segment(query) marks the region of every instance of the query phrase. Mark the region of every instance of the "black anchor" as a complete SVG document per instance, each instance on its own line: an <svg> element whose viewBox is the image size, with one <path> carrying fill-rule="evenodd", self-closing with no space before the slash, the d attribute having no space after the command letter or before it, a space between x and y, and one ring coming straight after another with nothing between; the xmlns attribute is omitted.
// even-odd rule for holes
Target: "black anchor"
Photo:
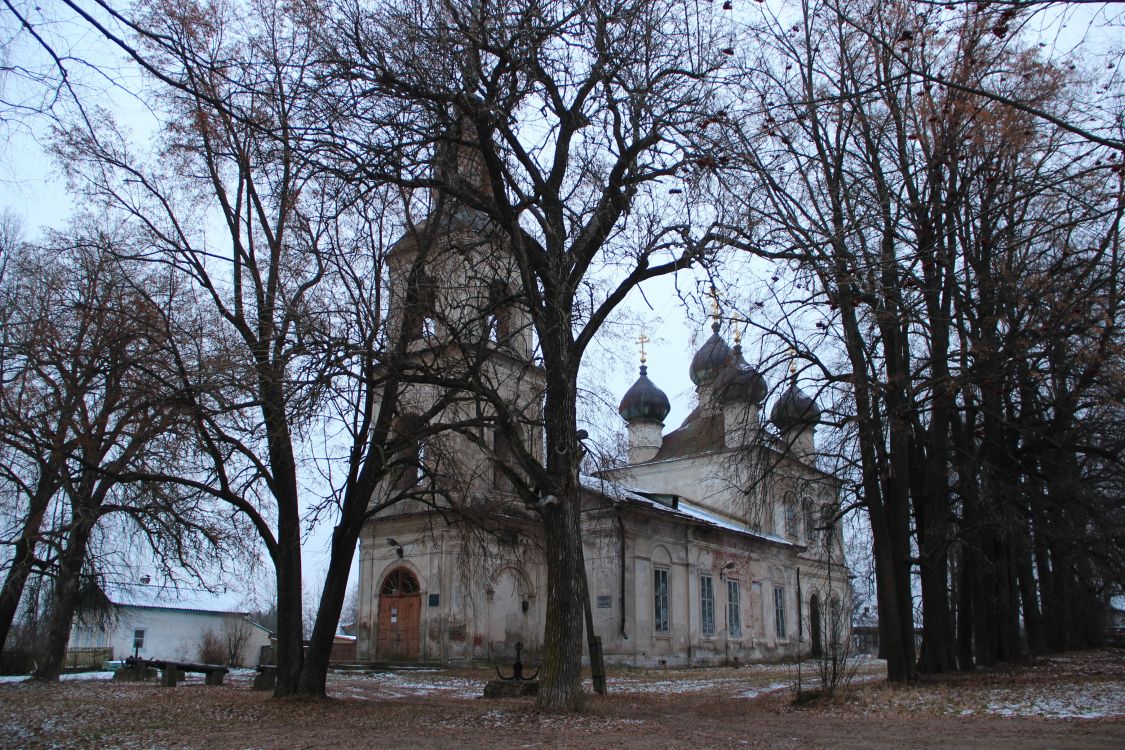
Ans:
<svg viewBox="0 0 1125 750"><path fill-rule="evenodd" d="M523 676L523 664L520 657L522 649L522 642L515 643L516 659L513 668L513 674L506 678L500 671L498 667L495 668L498 676L501 680L510 681L535 680L541 667L537 667L534 674L527 677Z"/></svg>

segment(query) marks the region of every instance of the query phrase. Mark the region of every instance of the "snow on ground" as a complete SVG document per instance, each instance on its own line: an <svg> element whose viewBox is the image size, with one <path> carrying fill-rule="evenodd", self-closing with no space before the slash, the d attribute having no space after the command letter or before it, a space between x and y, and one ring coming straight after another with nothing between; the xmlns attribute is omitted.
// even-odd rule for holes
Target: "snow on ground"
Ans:
<svg viewBox="0 0 1125 750"><path fill-rule="evenodd" d="M112 680L113 676L113 671L95 671L91 672L68 673L60 675L60 680L70 681L71 680ZM0 678L0 683L7 683L22 682L31 678L27 675L2 675Z"/></svg>
<svg viewBox="0 0 1125 750"><path fill-rule="evenodd" d="M1004 716L1037 716L1047 718L1093 719L1125 716L1125 682L1102 682L1079 686L1057 687L1040 686L1012 689L997 689L988 691L989 702L984 711L990 714ZM968 715L975 713L973 708L961 712Z"/></svg>
<svg viewBox="0 0 1125 750"><path fill-rule="evenodd" d="M438 695L455 698L475 698L482 695L485 680L461 677L445 674L443 670L413 670L400 672L330 673L328 689L331 694L367 698L373 697L371 688L375 688L375 693L390 697L403 698L413 696Z"/></svg>
<svg viewBox="0 0 1125 750"><path fill-rule="evenodd" d="M788 689L792 687L792 683L786 682L779 682L759 688L748 690L740 694L739 697L749 699L753 699L765 694L777 692Z"/></svg>
<svg viewBox="0 0 1125 750"><path fill-rule="evenodd" d="M1051 719L1119 719L1125 717L1125 686L1121 656L1113 651L1080 657L1065 656L1042 660L1025 671L1014 682L972 681L951 684L917 685L891 690L884 685L885 662L870 660L858 663L857 672L849 682L855 689L849 702L866 714L887 711L923 712L956 716L986 715L1008 717L1039 717ZM793 664L759 664L733 668L714 668L616 671L607 681L610 694L648 696L707 693L748 700L795 690L798 672ZM409 699L428 696L458 700L478 700L492 674L487 671L430 669L420 670L357 672L330 672L327 688L334 697L359 701ZM475 720L486 726L505 726L526 716L521 712L512 713L498 708ZM232 669L224 682L233 689L248 690L257 672L253 669ZM100 671L62 675L64 681L103 681L112 679L112 671ZM816 673L805 670L801 682L805 687L815 687ZM0 676L0 683L19 683L29 678L18 676ZM202 675L190 674L185 683L203 683ZM588 678L586 690L593 690Z"/></svg>

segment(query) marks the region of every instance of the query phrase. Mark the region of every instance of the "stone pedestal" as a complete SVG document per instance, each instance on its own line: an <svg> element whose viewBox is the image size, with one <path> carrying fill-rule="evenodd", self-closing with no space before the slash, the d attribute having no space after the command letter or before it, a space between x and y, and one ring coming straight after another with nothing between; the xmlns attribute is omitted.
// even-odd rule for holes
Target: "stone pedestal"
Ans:
<svg viewBox="0 0 1125 750"><path fill-rule="evenodd" d="M493 679L486 684L483 698L512 698L530 696L537 696L539 684L536 680L511 680Z"/></svg>
<svg viewBox="0 0 1125 750"><path fill-rule="evenodd" d="M158 675L157 670L151 667L140 665L132 665L117 668L114 673L114 681L148 681L156 679Z"/></svg>
<svg viewBox="0 0 1125 750"><path fill-rule="evenodd" d="M175 687L179 681L184 680L186 676L185 672L175 667L169 666L162 670L161 681L161 685L167 687Z"/></svg>
<svg viewBox="0 0 1125 750"><path fill-rule="evenodd" d="M275 689L276 681L276 667L258 667L258 673L255 677L253 685L253 690L271 691Z"/></svg>

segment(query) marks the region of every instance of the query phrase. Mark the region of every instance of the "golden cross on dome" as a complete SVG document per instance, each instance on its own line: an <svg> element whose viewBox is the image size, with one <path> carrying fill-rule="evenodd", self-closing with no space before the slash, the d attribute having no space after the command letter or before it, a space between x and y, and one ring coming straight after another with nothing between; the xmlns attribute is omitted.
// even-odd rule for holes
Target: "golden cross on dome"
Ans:
<svg viewBox="0 0 1125 750"><path fill-rule="evenodd" d="M641 334L636 342L640 347L640 361L642 365L647 361L646 358L645 344L651 340L643 334Z"/></svg>
<svg viewBox="0 0 1125 750"><path fill-rule="evenodd" d="M721 314L718 292L714 284L710 285L710 295L712 299L712 318L715 323L719 323Z"/></svg>
<svg viewBox="0 0 1125 750"><path fill-rule="evenodd" d="M735 324L734 337L734 341L735 345L740 345L742 338L744 328L747 321L741 314L735 313L733 320Z"/></svg>
<svg viewBox="0 0 1125 750"><path fill-rule="evenodd" d="M798 352L794 347L790 347L789 352L792 357L791 362L789 368L790 374L795 376L797 371L797 364Z"/></svg>

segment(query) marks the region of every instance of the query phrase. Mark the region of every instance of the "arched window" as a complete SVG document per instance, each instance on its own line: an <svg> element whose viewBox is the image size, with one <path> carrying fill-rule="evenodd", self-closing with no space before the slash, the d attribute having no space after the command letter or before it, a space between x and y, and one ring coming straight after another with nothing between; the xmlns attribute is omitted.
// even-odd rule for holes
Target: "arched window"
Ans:
<svg viewBox="0 0 1125 750"><path fill-rule="evenodd" d="M422 269L415 269L408 285L405 302L404 323L409 340L415 340L436 335L435 303L436 299L434 283Z"/></svg>
<svg viewBox="0 0 1125 750"><path fill-rule="evenodd" d="M500 345L507 344L512 334L512 322L511 295L501 281L496 281L491 284L489 288L488 311L486 323L488 331L488 337L491 342Z"/></svg>
<svg viewBox="0 0 1125 750"><path fill-rule="evenodd" d="M810 599L810 618L811 644L811 655L814 657L819 657L823 655L822 628L819 595L814 593Z"/></svg>
<svg viewBox="0 0 1125 750"><path fill-rule="evenodd" d="M382 582L382 587L378 593L383 596L402 596L406 594L417 594L419 589L418 582L413 573L405 568L396 568L388 573L386 578Z"/></svg>
<svg viewBox="0 0 1125 750"><path fill-rule="evenodd" d="M830 640L831 646L834 652L841 646L840 641L844 628L842 620L843 614L838 595L832 594L830 598L829 624L830 630Z"/></svg>
<svg viewBox="0 0 1125 750"><path fill-rule="evenodd" d="M785 535L795 538L798 532L797 528L798 510L796 497L794 493L790 492L785 495L784 501Z"/></svg>
<svg viewBox="0 0 1125 750"><path fill-rule="evenodd" d="M394 458L393 484L396 489L402 491L415 487L425 474L426 446L419 433L423 424L419 416L410 414L399 416L395 423L395 437L401 446Z"/></svg>
<svg viewBox="0 0 1125 750"><path fill-rule="evenodd" d="M392 596L415 594L420 591L418 580L411 571L405 568L396 568L388 574L384 581L380 591L381 595Z"/></svg>
<svg viewBox="0 0 1125 750"><path fill-rule="evenodd" d="M495 458L493 464L493 488L501 491L510 492L514 490L513 483L504 468L512 468L514 454L507 433L502 429L498 427L493 431L493 450Z"/></svg>
<svg viewBox="0 0 1125 750"><path fill-rule="evenodd" d="M805 525L805 533L806 539L810 545L815 544L818 540L818 529L817 531L818 522L816 510L814 503L810 498L805 498L802 503L804 509Z"/></svg>

